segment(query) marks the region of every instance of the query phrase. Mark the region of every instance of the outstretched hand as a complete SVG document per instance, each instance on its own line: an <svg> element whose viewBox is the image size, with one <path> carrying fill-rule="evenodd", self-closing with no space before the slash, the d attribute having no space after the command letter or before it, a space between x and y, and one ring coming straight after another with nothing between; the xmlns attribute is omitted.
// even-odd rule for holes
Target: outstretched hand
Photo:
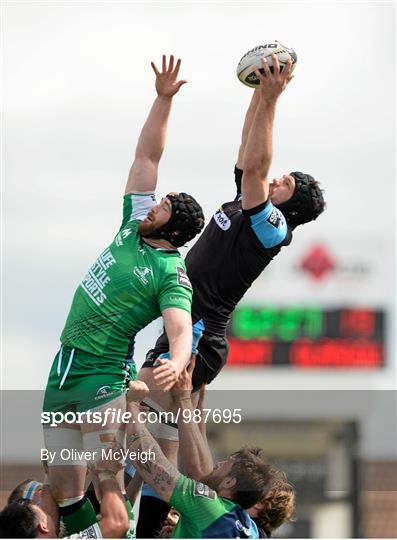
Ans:
<svg viewBox="0 0 397 540"><path fill-rule="evenodd" d="M259 69L254 71L260 82L259 91L261 97L270 100L277 100L280 95L284 90L293 77L292 72L292 58L288 59L283 70L280 69L280 64L277 55L273 53L272 55L273 67L273 73L271 70L266 58L262 58L262 62L264 73L260 73Z"/></svg>
<svg viewBox="0 0 397 540"><path fill-rule="evenodd" d="M167 62L166 55L162 55L162 69L161 73L152 61L151 65L156 76L156 80L155 85L158 96L171 98L178 92L182 85L186 83L186 80L177 81L179 71L181 63L181 59L178 59L174 68L174 56L171 55L167 66Z"/></svg>

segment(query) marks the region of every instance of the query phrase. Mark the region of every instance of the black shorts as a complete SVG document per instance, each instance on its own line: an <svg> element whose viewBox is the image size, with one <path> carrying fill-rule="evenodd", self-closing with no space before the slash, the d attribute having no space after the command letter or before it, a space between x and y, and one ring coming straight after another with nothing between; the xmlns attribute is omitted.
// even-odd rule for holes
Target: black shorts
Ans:
<svg viewBox="0 0 397 540"><path fill-rule="evenodd" d="M218 374L226 363L229 350L229 344L226 337L210 334L204 331L202 336L198 344L198 352L196 356L196 361L195 368L193 373L192 382L194 392L200 389L203 384L209 384ZM169 345L167 336L164 332L158 339L154 348L148 351L145 361L142 368L153 367L153 364L160 355L169 351Z"/></svg>

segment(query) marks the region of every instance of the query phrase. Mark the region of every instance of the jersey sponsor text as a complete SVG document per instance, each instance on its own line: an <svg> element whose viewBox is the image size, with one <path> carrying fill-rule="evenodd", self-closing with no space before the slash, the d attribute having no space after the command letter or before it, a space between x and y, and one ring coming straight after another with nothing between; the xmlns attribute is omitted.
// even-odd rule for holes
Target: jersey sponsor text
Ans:
<svg viewBox="0 0 397 540"><path fill-rule="evenodd" d="M222 230L226 231L230 228L231 224L231 222L228 216L224 213L222 209L219 209L214 215L214 219L216 223Z"/></svg>
<svg viewBox="0 0 397 540"><path fill-rule="evenodd" d="M102 291L110 281L110 278L105 271L111 266L116 263L116 262L108 247L92 266L81 283L83 289L94 302L98 306L102 304L106 299L106 294Z"/></svg>

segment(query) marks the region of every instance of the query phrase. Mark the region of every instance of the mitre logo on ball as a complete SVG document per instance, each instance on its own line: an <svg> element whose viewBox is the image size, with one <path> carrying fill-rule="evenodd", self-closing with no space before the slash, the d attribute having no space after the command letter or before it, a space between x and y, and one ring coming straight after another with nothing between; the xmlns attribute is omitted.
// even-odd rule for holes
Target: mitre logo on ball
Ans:
<svg viewBox="0 0 397 540"><path fill-rule="evenodd" d="M239 62L237 68L237 75L239 79L243 84L252 88L255 88L259 86L259 80L255 73L256 68L263 74L262 58L266 58L266 59L271 71L273 71L273 63L272 54L276 54L279 60L281 71L284 67L288 59L292 58L292 72L297 64L297 55L294 49L285 46L278 42L271 42L266 44L256 46L245 54L243 56Z"/></svg>

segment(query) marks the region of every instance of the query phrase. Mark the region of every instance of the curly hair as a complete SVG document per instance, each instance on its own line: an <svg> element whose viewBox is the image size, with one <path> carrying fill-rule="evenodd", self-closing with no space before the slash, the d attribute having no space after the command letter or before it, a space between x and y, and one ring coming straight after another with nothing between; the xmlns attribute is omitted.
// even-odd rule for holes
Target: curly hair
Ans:
<svg viewBox="0 0 397 540"><path fill-rule="evenodd" d="M233 489L234 493L233 500L239 504L245 510L261 500L262 494L268 490L268 486L272 485L272 470L270 465L262 458L260 448L245 447L233 454L234 462L229 474L236 478L236 483Z"/></svg>
<svg viewBox="0 0 397 540"><path fill-rule="evenodd" d="M296 496L294 487L288 481L285 474L273 467L272 471L274 478L269 490L263 496L259 502L264 506L258 512L256 519L257 523L265 532L269 536L272 531L280 527L284 522L293 521L295 506L295 500Z"/></svg>

